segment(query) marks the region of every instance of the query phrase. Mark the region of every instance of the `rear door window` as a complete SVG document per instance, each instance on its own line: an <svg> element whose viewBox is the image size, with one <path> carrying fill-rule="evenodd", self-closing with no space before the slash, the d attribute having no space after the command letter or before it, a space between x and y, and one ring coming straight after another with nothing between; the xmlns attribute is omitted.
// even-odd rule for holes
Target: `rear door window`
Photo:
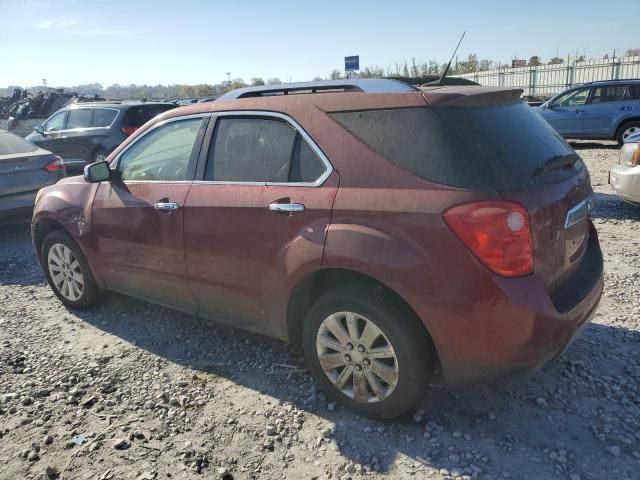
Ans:
<svg viewBox="0 0 640 480"><path fill-rule="evenodd" d="M640 100L640 84L630 84L628 87L625 99L627 99Z"/></svg>
<svg viewBox="0 0 640 480"><path fill-rule="evenodd" d="M72 109L68 111L66 130L72 129L81 128L90 128L92 123L92 109Z"/></svg>
<svg viewBox="0 0 640 480"><path fill-rule="evenodd" d="M109 127L119 112L117 110L97 108L98 109L94 109L93 117L92 126L97 128L100 127Z"/></svg>
<svg viewBox="0 0 640 480"><path fill-rule="evenodd" d="M626 85L610 85L606 86L595 87L591 100L591 103L600 103L620 101L624 99L627 87Z"/></svg>
<svg viewBox="0 0 640 480"><path fill-rule="evenodd" d="M323 175L327 167L299 132L286 122L277 119L221 117L217 121L215 140L210 151L204 178L210 181L276 183L313 183Z"/></svg>

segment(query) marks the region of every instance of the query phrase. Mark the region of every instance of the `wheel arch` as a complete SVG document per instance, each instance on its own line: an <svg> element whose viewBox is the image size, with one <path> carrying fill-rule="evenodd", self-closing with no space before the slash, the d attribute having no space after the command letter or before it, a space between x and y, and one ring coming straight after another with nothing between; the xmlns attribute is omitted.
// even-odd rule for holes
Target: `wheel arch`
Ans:
<svg viewBox="0 0 640 480"><path fill-rule="evenodd" d="M392 299L402 308L410 312L411 321L417 322L431 347L434 358L434 364L440 364L436 348L430 333L427 328L419 318L415 311L398 293L374 277L352 270L341 268L326 268L312 273L300 280L292 290L289 299L287 309L287 326L288 338L291 343L300 345L306 313L317 298L330 290L344 286L354 284L365 285Z"/></svg>
<svg viewBox="0 0 640 480"><path fill-rule="evenodd" d="M620 132L626 124L633 122L640 122L640 116L631 116L633 117L628 117L621 120L617 125L614 132L614 138L617 139Z"/></svg>
<svg viewBox="0 0 640 480"><path fill-rule="evenodd" d="M41 260L42 250L42 246L46 237L53 231L62 231L69 234L66 228L59 222L53 219L46 217L37 220L34 226L32 240L35 249L39 259Z"/></svg>

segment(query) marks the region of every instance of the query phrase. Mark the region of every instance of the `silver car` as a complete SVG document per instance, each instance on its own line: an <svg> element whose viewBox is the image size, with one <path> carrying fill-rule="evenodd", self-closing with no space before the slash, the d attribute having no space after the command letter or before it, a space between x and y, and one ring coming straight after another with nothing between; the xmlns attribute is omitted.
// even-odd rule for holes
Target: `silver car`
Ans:
<svg viewBox="0 0 640 480"><path fill-rule="evenodd" d="M56 183L60 179L66 175L65 165L62 159L48 151L38 147L18 136L6 131L0 130L0 219L23 216L29 216L33 208L37 191L42 187Z"/></svg>
<svg viewBox="0 0 640 480"><path fill-rule="evenodd" d="M615 194L624 200L636 204L640 204L640 133L636 133L626 138L619 155L619 163L610 170L609 181Z"/></svg>

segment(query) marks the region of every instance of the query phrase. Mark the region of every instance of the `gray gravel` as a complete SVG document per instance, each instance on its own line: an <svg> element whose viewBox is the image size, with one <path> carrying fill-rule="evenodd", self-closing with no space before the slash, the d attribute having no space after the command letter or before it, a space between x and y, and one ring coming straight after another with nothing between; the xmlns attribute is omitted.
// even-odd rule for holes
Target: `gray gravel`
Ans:
<svg viewBox="0 0 640 480"><path fill-rule="evenodd" d="M560 358L528 378L503 386L429 389L414 414L396 422L378 422L362 418L329 401L313 385L299 352L281 343L225 327L201 323L187 316L118 295L100 308L83 313L65 310L44 283L30 244L27 225L0 226L0 479L36 478L121 479L215 478L230 479L332 478L533 479L640 479L640 209L622 203L609 192L606 173L618 157L614 146L583 143L575 146L588 164L597 195L594 216L605 255L606 291L594 321Z"/></svg>

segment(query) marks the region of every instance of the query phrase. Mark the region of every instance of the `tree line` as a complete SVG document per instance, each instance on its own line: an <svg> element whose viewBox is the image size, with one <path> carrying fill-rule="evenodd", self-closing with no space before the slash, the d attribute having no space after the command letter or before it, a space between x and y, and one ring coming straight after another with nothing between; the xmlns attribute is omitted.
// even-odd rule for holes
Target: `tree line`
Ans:
<svg viewBox="0 0 640 480"><path fill-rule="evenodd" d="M68 92L75 92L79 95L96 96L111 99L170 99L219 96L230 90L251 85L257 86L283 83L280 78L275 77L271 78L253 77L246 83L241 77L215 84L203 84L141 85L131 84L125 85L116 83L105 87L99 83L85 84L63 88ZM413 58L409 61L397 62L393 66L385 68L377 65L364 67L359 73L359 78L408 77L416 78L427 75L440 75L446 67L447 63L440 63L434 60L420 62ZM487 70L508 65L488 59L480 59L477 54L473 53L461 60L456 58L449 70L448 75L455 75ZM557 56L545 61L539 55L532 55L527 62L527 66L537 66L545 64L562 64L565 60ZM346 73L335 68L325 79L335 80L344 78ZM13 95L14 85L4 89L0 88L0 97ZM640 56L640 48L626 50L623 56ZM46 86L37 86L26 89L32 93L48 90ZM573 59L578 62L586 60L584 56L578 56ZM321 76L315 76L314 81L324 80ZM605 59L610 57L605 55Z"/></svg>

